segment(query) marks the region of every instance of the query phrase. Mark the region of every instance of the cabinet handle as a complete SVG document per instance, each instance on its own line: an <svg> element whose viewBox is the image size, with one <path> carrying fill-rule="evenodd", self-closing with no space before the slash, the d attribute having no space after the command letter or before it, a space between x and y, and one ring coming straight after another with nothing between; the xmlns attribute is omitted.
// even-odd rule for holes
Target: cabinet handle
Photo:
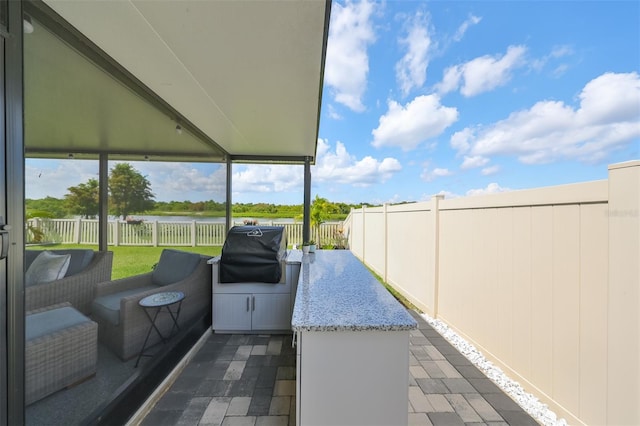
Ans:
<svg viewBox="0 0 640 426"><path fill-rule="evenodd" d="M255 311L255 296L252 296L252 311Z"/></svg>
<svg viewBox="0 0 640 426"><path fill-rule="evenodd" d="M246 301L246 311L248 312L250 309L250 303L249 298L250 300L249 296L247 296Z"/></svg>

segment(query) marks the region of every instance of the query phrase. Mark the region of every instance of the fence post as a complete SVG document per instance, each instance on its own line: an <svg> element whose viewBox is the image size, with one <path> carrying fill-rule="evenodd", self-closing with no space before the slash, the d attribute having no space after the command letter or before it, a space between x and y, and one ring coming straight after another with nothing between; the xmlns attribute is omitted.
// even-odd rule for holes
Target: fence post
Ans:
<svg viewBox="0 0 640 426"><path fill-rule="evenodd" d="M365 235L366 237L366 224L365 226L366 218L366 205L363 205L362 208L362 257L362 261L366 264L365 252L366 240Z"/></svg>
<svg viewBox="0 0 640 426"><path fill-rule="evenodd" d="M388 282L387 278L388 262L388 221L387 223L388 215L388 204L384 202L383 207L383 240L384 260L383 269L384 267L383 276L383 280L386 284Z"/></svg>
<svg viewBox="0 0 640 426"><path fill-rule="evenodd" d="M113 240L114 247L115 246L119 246L120 242L120 223L117 217L114 223Z"/></svg>
<svg viewBox="0 0 640 426"><path fill-rule="evenodd" d="M74 241L76 244L80 244L81 240L81 218L77 218L75 222L74 237Z"/></svg>
<svg viewBox="0 0 640 426"><path fill-rule="evenodd" d="M196 222L197 221L193 220L191 226L191 237L192 247L196 247L196 240L197 236L196 229Z"/></svg>
<svg viewBox="0 0 640 426"><path fill-rule="evenodd" d="M431 207L432 217L431 229L433 233L433 265L431 278L433 287L432 296L433 294L433 300L432 304L433 308L433 317L438 318L439 290L439 202L444 199L444 195L439 194L432 196L431 201L432 209Z"/></svg>
<svg viewBox="0 0 640 426"><path fill-rule="evenodd" d="M158 237L158 221L156 220L152 222L152 245L153 247L157 247L159 238Z"/></svg>
<svg viewBox="0 0 640 426"><path fill-rule="evenodd" d="M640 269L638 262L640 255L640 161L631 161L609 166L609 190L608 213L609 243L609 275L607 309L608 314L607 347L608 372L607 389L607 424L640 424L640 364L638 360L640 356Z"/></svg>

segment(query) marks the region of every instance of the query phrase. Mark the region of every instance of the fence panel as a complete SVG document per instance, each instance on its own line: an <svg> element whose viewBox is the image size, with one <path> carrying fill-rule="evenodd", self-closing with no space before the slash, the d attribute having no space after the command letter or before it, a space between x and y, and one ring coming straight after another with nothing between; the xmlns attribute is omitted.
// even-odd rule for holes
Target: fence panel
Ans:
<svg viewBox="0 0 640 426"><path fill-rule="evenodd" d="M139 246L154 246L153 235L154 223L145 222L138 224L129 224L125 222L120 222L119 225L118 245Z"/></svg>
<svg viewBox="0 0 640 426"><path fill-rule="evenodd" d="M160 246L195 246L195 242L192 239L192 222L156 222L158 233L157 244Z"/></svg>
<svg viewBox="0 0 640 426"><path fill-rule="evenodd" d="M191 221L191 222L160 221L144 222L137 224L128 223L124 221L109 221L107 225L107 245L142 246L222 246L226 237L225 223ZM70 244L75 243L93 245L98 244L99 236L99 221L84 219L43 219L35 218L27 221L27 231L28 241L35 242L52 242ZM329 222L311 230L311 238L323 246L346 246L346 236L343 236L343 222ZM289 246L295 245L301 246L303 242L303 223L297 223L269 221L259 223L264 226L281 226L285 228ZM36 241L36 235L40 235L40 241ZM244 225L241 221L233 225Z"/></svg>
<svg viewBox="0 0 640 426"><path fill-rule="evenodd" d="M205 222L198 222L196 225L196 246L219 246L223 245L226 236L225 229L225 224L221 223Z"/></svg>
<svg viewBox="0 0 640 426"><path fill-rule="evenodd" d="M612 186L605 181L594 182L474 197L467 197L387 207L353 210L345 222L351 233L351 250L369 266L381 272L394 287L427 312L436 316L473 343L491 360L548 404L570 423L606 424L611 413L607 411L607 389L618 398L622 396L608 384L611 376L607 357L611 356L609 327L611 308L607 303L607 285L611 286L609 265L611 240L609 232L612 222L608 196ZM625 218L637 219L637 210L630 209ZM387 216L386 221L379 218L381 211Z"/></svg>
<svg viewBox="0 0 640 426"><path fill-rule="evenodd" d="M78 222L74 219L59 219L35 218L27 221L28 234L27 232L28 241L36 242L74 243L75 225Z"/></svg>
<svg viewBox="0 0 640 426"><path fill-rule="evenodd" d="M79 244L97 245L99 242L99 220L84 220L80 222Z"/></svg>

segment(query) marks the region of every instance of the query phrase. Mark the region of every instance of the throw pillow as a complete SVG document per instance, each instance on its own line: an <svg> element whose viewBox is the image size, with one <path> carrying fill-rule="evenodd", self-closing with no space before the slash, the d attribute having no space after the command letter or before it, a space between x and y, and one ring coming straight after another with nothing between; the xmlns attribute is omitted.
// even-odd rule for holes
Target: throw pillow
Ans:
<svg viewBox="0 0 640 426"><path fill-rule="evenodd" d="M49 251L42 251L33 261L26 272L25 277L25 286L31 286L37 284L50 282L64 277L70 263L70 254L60 255L55 254Z"/></svg>

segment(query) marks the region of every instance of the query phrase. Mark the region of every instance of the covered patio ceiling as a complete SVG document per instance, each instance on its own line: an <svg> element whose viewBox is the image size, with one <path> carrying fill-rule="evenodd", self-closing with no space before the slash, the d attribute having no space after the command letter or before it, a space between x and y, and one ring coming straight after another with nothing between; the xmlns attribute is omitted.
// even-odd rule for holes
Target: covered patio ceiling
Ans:
<svg viewBox="0 0 640 426"><path fill-rule="evenodd" d="M169 0L69 1L48 0L26 3L24 12L32 18L33 32L25 34L25 144L28 157L95 158L103 152L115 159L181 161L272 161L301 162L315 158L330 7L330 1L265 0L235 1Z"/></svg>

